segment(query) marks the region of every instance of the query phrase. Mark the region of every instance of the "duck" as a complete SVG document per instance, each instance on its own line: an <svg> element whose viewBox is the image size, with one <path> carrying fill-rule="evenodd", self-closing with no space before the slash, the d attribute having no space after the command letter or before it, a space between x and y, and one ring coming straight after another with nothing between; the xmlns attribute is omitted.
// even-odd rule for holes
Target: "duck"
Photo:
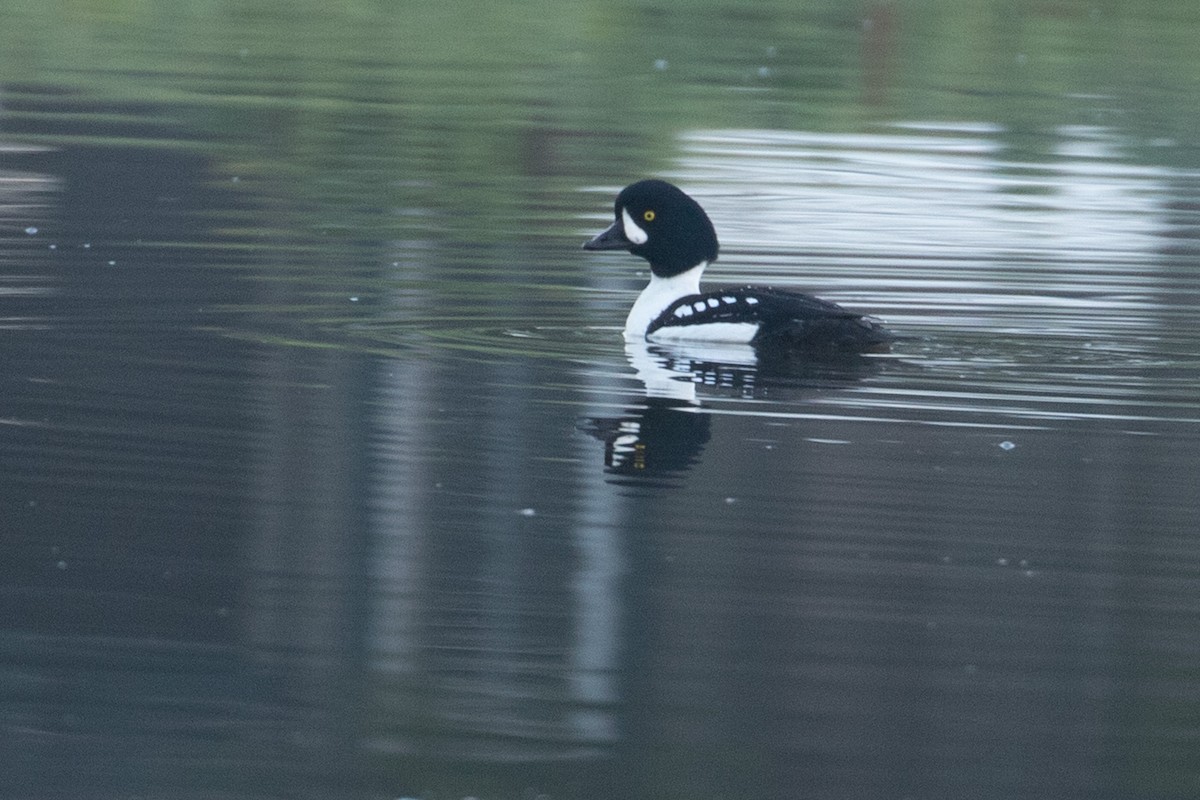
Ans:
<svg viewBox="0 0 1200 800"><path fill-rule="evenodd" d="M672 183L655 178L632 182L618 193L614 203L614 223L582 245L588 251L627 251L648 261L651 279L637 297L625 321L623 335L627 342L748 344L754 348L836 354L861 353L886 350L895 337L878 320L805 293L768 286L744 286L701 291L700 282L705 268L718 258L719 244L713 223L697 201Z"/></svg>

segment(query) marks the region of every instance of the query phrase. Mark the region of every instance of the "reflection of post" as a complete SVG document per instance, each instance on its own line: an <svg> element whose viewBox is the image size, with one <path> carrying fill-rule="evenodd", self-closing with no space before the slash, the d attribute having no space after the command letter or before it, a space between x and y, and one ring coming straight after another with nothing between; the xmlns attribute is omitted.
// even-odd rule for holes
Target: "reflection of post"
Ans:
<svg viewBox="0 0 1200 800"><path fill-rule="evenodd" d="M620 509L613 487L607 482L584 479L580 484L589 488L584 494L574 534L579 556L579 564L573 586L576 600L575 639L570 655L570 677L572 690L574 734L581 743L615 744L617 734L613 710L619 698L615 678L618 665L621 606L618 595L622 565L618 527L609 523L615 509ZM590 473L592 464L581 459L581 466Z"/></svg>
<svg viewBox="0 0 1200 800"><path fill-rule="evenodd" d="M360 708L358 664L362 645L355 620L361 619L364 588L361 580L365 530L361 516L364 509L362 475L367 454L364 430L354 409L362 407L357 397L368 377L363 360L345 352L314 351L306 348L274 348L260 370L257 407L271 410L256 433L257 486L256 522L248 539L246 561L250 571L244 603L246 636L257 661L283 693L303 699L293 710L306 715L307 738L297 740L305 757L319 764L325 774L340 774L355 756L358 741L357 718L351 711ZM270 302L285 306L289 300L277 297Z"/></svg>
<svg viewBox="0 0 1200 800"><path fill-rule="evenodd" d="M527 780L533 765L596 763L616 736L613 713L619 610L616 594L620 568L614 516L623 513L610 485L565 474L562 461L545 459L546 438L528 411L528 386L542 386L559 377L555 363L492 363L456 358L389 361L376 384L369 479L372 587L367 631L372 704L365 737L378 755L406 775L426 774L453 760L459 778L473 767L493 775L519 763ZM417 243L405 243L393 259L407 275L436 275L437 253ZM467 383L499 388L470 413L457 412ZM599 485L593 493L558 492L562 485ZM406 297L392 299L402 309ZM590 475L591 463L578 466ZM591 444L580 439L581 453Z"/></svg>
<svg viewBox="0 0 1200 800"><path fill-rule="evenodd" d="M862 63L865 104L873 106L882 105L886 99L887 90L892 82L893 56L897 28L896 5L890 2L881 2L868 7L862 26Z"/></svg>

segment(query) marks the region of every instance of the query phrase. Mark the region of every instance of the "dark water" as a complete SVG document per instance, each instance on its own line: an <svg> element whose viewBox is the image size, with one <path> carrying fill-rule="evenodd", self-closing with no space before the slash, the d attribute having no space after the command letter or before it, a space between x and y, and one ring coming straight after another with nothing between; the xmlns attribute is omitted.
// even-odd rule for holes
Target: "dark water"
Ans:
<svg viewBox="0 0 1200 800"><path fill-rule="evenodd" d="M263 2L182 10L17 4L0 46L0 797L723 798L1191 798L1200 794L1200 175L1197 15L1191 4L814 4L525 5L309 8ZM708 280L799 287L882 317L902 338L891 352L850 363L758 362L739 349L673 350L624 345L619 328L646 273L632 257L580 252L624 182L649 174L675 179L710 209L724 246Z"/></svg>

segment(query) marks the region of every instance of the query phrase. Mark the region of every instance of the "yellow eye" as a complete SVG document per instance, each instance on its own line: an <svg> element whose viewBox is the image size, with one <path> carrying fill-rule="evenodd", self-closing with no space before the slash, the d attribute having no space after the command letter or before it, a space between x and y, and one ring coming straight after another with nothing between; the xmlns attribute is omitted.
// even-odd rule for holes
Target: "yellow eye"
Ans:
<svg viewBox="0 0 1200 800"><path fill-rule="evenodd" d="M656 215L655 210L646 210L643 214L643 219L647 222L651 222L655 219Z"/></svg>

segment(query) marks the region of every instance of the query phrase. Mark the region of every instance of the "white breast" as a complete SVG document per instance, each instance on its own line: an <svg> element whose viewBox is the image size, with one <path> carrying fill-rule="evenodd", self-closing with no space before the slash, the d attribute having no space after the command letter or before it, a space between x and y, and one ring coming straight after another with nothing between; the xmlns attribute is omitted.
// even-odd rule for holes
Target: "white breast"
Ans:
<svg viewBox="0 0 1200 800"><path fill-rule="evenodd" d="M684 296L699 293L700 277L708 262L702 262L695 267L679 275L665 278L653 276L648 284L639 295L627 318L623 336L628 340L644 340L650 324L675 301Z"/></svg>

